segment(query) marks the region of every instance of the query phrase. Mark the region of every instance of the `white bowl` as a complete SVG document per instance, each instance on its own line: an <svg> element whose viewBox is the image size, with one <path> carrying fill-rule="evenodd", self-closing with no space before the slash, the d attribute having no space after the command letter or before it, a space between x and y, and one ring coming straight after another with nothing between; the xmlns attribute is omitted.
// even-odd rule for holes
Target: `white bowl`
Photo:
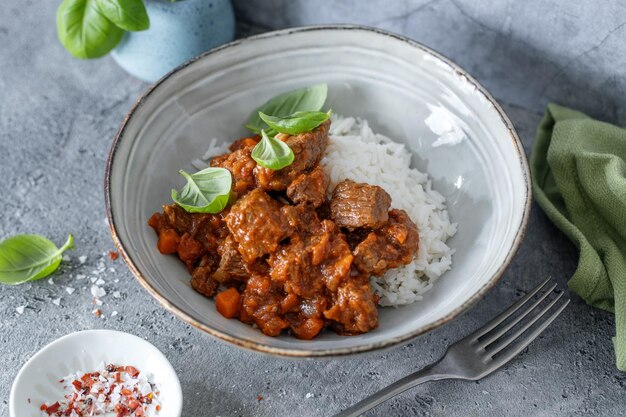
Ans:
<svg viewBox="0 0 626 417"><path fill-rule="evenodd" d="M391 346L442 325L468 308L495 284L513 257L527 224L531 198L529 172L524 152L511 122L488 92L453 62L411 40L381 30L351 26L324 26L282 30L248 38L211 51L179 67L146 92L127 115L112 146L107 166L105 189L108 216L113 236L128 266L143 286L167 309L191 325L236 345L269 353L294 356L323 356L356 353ZM421 302L399 308L383 308L380 312L379 328L366 334L348 337L327 332L308 342L285 335L274 339L239 321L226 319L215 310L214 302L195 292L189 285L190 277L182 263L172 256L162 256L156 249L156 234L145 224L151 214L170 202L170 190L180 185L179 169L191 169L190 161L203 155L212 137L229 142L247 133L241 126L254 108L278 93L322 82L329 83L328 105L337 115L366 117L376 131L407 144L413 155L414 166L433 177L434 187L447 198L451 220L458 223L458 234L448 242L455 251L452 270L443 275ZM465 137L456 145L432 146L440 135L431 131L453 127ZM446 113L446 120L436 126L424 122L433 111Z"/></svg>
<svg viewBox="0 0 626 417"><path fill-rule="evenodd" d="M11 389L9 409L11 417L28 417L41 415L40 404L58 401L63 398L63 387L58 381L65 376L80 371L88 372L96 369L102 362L120 365L131 365L143 372L148 372L152 374L156 383L160 384L160 394L162 408L157 417L180 417L182 410L182 391L177 375L165 356L150 343L136 336L122 332L107 330L88 330L70 334L48 344L27 361L18 374Z"/></svg>

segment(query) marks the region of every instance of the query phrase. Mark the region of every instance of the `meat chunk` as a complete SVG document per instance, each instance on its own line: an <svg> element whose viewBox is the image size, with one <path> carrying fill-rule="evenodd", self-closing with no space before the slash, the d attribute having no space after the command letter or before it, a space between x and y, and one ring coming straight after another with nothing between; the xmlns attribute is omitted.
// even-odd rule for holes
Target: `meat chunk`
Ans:
<svg viewBox="0 0 626 417"><path fill-rule="evenodd" d="M180 235L189 232L193 228L194 222L194 217L192 213L188 213L182 208L176 204L169 205L163 206L163 220L169 228L173 228Z"/></svg>
<svg viewBox="0 0 626 417"><path fill-rule="evenodd" d="M247 148L253 149L260 140L261 139L259 135L256 135L252 137L246 137L236 140L230 145L228 149L232 152L240 149Z"/></svg>
<svg viewBox="0 0 626 417"><path fill-rule="evenodd" d="M248 280L245 288L242 294L242 307L240 315L240 320L247 323L255 323L264 334L271 336L278 336L282 330L287 328L289 324L285 319L281 317L281 304L285 296L282 292L279 285L275 283L268 277L261 275L253 275Z"/></svg>
<svg viewBox="0 0 626 417"><path fill-rule="evenodd" d="M269 191L282 191L287 189L291 182L301 174L310 171L321 159L328 144L328 131L331 121L327 121L312 131L291 136L282 134L278 134L276 138L283 141L291 148L294 153L295 158L292 164L280 170L273 170L259 166L255 167L255 174L258 185L262 188Z"/></svg>
<svg viewBox="0 0 626 417"><path fill-rule="evenodd" d="M210 257L204 257L200 262L199 266L192 271L191 284L192 288L199 293L212 298L216 293L219 286L219 283L212 279L213 271L212 265L213 261Z"/></svg>
<svg viewBox="0 0 626 417"><path fill-rule="evenodd" d="M270 267L270 276L274 281L282 283L285 291L290 294L295 294L309 299L322 291L324 287L334 291L341 282L349 277L353 257L343 235L332 221L326 220L320 222L312 208L304 206L292 207L284 207L285 217L295 229L288 243L281 244L277 250L271 254L267 261Z"/></svg>
<svg viewBox="0 0 626 417"><path fill-rule="evenodd" d="M255 189L236 202L232 207L229 213L225 218L228 227L234 239L239 245L239 251L246 263L275 251L279 242L292 234L292 229L280 211L280 205L261 189Z"/></svg>
<svg viewBox="0 0 626 417"><path fill-rule="evenodd" d="M210 251L216 249L218 244L227 234L227 230L224 223L219 215L204 213L189 213L176 204L163 206L163 215L155 213L149 223L157 232L161 229L173 229L181 236L187 233L196 240L201 241L205 248Z"/></svg>
<svg viewBox="0 0 626 417"><path fill-rule="evenodd" d="M255 183L254 170L256 166L256 162L252 159L251 155L252 147L242 147L229 154L212 158L210 165L213 167L223 167L231 172L233 181L232 190L238 195L242 195L255 187Z"/></svg>
<svg viewBox="0 0 626 417"><path fill-rule="evenodd" d="M335 321L334 326L337 332L347 334L357 334L364 333L376 328L378 325L378 312L374 296L367 276L355 276L344 282L332 296L332 304L330 308L323 313L327 319Z"/></svg>
<svg viewBox="0 0 626 417"><path fill-rule="evenodd" d="M226 283L230 281L244 281L248 277L249 273L238 250L238 244L230 235L225 239L224 239L218 248L218 254L220 258L219 266L213 275L213 279L221 283Z"/></svg>
<svg viewBox="0 0 626 417"><path fill-rule="evenodd" d="M387 192L381 187L362 183L356 183L350 180L345 180L337 185L333 193L330 205L331 213L331 217L338 226L353 230L360 227L365 227L375 229L380 227L388 221L388 213L391 203L391 198Z"/></svg>
<svg viewBox="0 0 626 417"><path fill-rule="evenodd" d="M194 239L189 233L185 233L181 238L177 248L178 255L181 260L186 264L190 272L194 269L197 263L206 251L201 243Z"/></svg>
<svg viewBox="0 0 626 417"><path fill-rule="evenodd" d="M389 269L410 263L419 246L419 233L417 227L411 220L405 211L394 209L389 212L389 221L385 226L368 234L366 238L356 246L353 252L354 256L354 264L360 272L368 274L382 275Z"/></svg>
<svg viewBox="0 0 626 417"><path fill-rule="evenodd" d="M316 208L322 205L325 201L329 180L321 166L317 166L314 170L309 173L304 173L295 178L287 188L287 196L294 204L309 204Z"/></svg>
<svg viewBox="0 0 626 417"><path fill-rule="evenodd" d="M290 327L291 333L300 339L307 340L313 339L326 325L326 321L323 313L327 307L327 297L322 295L318 295L312 298L300 299L298 303L291 313L285 315Z"/></svg>

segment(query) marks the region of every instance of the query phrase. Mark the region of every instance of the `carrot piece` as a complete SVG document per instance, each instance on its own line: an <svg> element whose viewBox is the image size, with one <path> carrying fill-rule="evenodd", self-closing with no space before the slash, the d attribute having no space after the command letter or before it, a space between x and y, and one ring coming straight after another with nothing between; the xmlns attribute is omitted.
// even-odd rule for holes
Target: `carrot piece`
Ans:
<svg viewBox="0 0 626 417"><path fill-rule="evenodd" d="M157 245L159 251L163 254L173 254L177 251L180 238L174 229L164 229L159 233L159 237Z"/></svg>
<svg viewBox="0 0 626 417"><path fill-rule="evenodd" d="M221 292L215 297L217 310L226 318L234 318L238 316L240 311L240 302L241 298L239 292L234 288L230 288L226 290Z"/></svg>
<svg viewBox="0 0 626 417"><path fill-rule="evenodd" d="M292 327L292 331L297 338L305 340L310 340L314 338L323 328L324 324L323 320L316 318L308 318L300 325L296 327Z"/></svg>

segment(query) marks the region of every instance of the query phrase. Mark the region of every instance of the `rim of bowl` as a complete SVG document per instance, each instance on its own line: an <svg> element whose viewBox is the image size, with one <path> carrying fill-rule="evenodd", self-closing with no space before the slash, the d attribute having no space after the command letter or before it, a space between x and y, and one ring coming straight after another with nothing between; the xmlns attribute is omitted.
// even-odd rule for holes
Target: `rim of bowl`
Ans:
<svg viewBox="0 0 626 417"><path fill-rule="evenodd" d="M140 343L148 344L147 347L152 349L160 355L160 359L170 368L175 377L177 392L181 399L181 409L176 412L179 417L182 412L182 388L178 376L173 367L167 358L158 348L148 341L140 337L133 334L116 330L102 329L90 329L88 330L76 331L58 338L47 344L35 353L20 369L13 382L10 393L9 402L9 412L12 417L16 416L15 409L16 384L30 364L39 357L46 354L49 349L64 342L69 338L88 336L94 334L110 333L116 335L138 339Z"/></svg>
<svg viewBox="0 0 626 417"><path fill-rule="evenodd" d="M512 123L502 108L487 90L472 76L453 61L436 51L405 36L377 28L362 25L340 24L303 26L272 31L236 40L205 52L176 67L147 89L138 99L124 118L117 132L110 149L106 165L104 189L107 218L112 237L124 261L132 273L146 291L151 295L167 310L188 324L219 339L243 348L272 355L292 357L319 357L340 356L368 352L391 347L428 332L447 323L466 311L486 294L499 280L513 259L525 235L529 218L532 198L530 173L527 159L522 144ZM404 335L374 343L352 347L317 350L278 348L262 343L250 341L212 328L199 322L174 305L163 295L150 285L136 266L118 234L111 206L111 194L110 179L116 151L120 142L124 138L125 129L137 109L150 97L151 93L174 74L202 59L222 50L232 48L250 40L265 39L289 35L295 33L323 31L344 31L342 30L371 32L381 36L386 36L419 49L447 65L473 85L479 93L494 106L507 130L518 156L525 187L525 199L522 219L512 244L503 263L484 285L459 307L441 319Z"/></svg>

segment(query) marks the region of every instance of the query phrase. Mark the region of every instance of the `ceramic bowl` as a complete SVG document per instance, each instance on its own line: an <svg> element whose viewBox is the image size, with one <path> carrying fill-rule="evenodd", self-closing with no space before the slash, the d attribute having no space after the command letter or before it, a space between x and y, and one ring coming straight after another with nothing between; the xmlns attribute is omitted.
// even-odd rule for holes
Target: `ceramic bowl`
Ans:
<svg viewBox="0 0 626 417"><path fill-rule="evenodd" d="M127 115L112 145L107 167L105 190L108 216L113 237L130 269L140 282L164 307L194 327L236 345L268 353L292 356L322 356L351 354L392 346L442 325L464 311L494 285L511 260L522 239L528 219L531 197L527 160L515 130L501 108L482 86L450 60L412 40L376 29L351 26L314 26L272 32L237 41L203 54L171 72L146 92ZM458 234L448 242L455 251L452 270L442 276L423 300L400 308L380 308L379 328L366 334L348 337L327 332L308 342L286 335L274 338L238 321L225 319L216 311L214 302L193 291L189 283L190 276L178 258L161 255L156 249L156 233L145 224L151 214L170 202L170 190L181 185L178 169L191 170L190 161L203 155L211 138L229 141L247 134L242 125L252 110L278 93L322 82L329 83L328 105L337 114L367 118L375 130L405 144L412 153L414 166L432 177L434 187L446 197L452 221L458 223Z"/></svg>
<svg viewBox="0 0 626 417"><path fill-rule="evenodd" d="M182 391L177 375L165 356L150 343L136 336L118 331L104 330L88 330L70 334L60 338L41 349L22 367L13 384L10 396L10 417L41 416L40 405L47 402L53 403L63 398L63 386L58 381L65 376L80 371L86 372L94 370L102 363L111 363L121 365L132 365L141 371L150 372L160 387L161 409L158 417L180 417L182 410Z"/></svg>

